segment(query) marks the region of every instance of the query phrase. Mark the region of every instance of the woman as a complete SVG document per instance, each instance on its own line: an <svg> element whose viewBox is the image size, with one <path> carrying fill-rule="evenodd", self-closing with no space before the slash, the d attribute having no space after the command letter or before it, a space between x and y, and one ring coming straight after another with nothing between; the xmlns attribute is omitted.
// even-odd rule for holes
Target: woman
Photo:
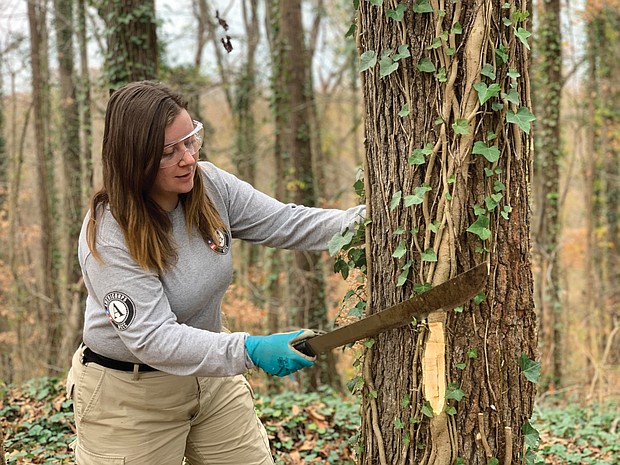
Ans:
<svg viewBox="0 0 620 465"><path fill-rule="evenodd" d="M292 348L292 344L312 334L307 331L260 336L221 332L220 303L232 277L231 239L236 238L275 247L308 250L325 250L328 240L336 233L354 225L365 213L362 206L344 211L281 204L212 164L197 161L202 142L202 123L192 120L183 98L162 84L144 81L130 84L112 94L106 112L102 154L104 187L94 195L79 239L79 259L88 293L82 346L76 351L68 378L68 389L73 398L77 437L74 445L77 465L111 464L180 465L185 457L192 464L273 464L266 433L254 411L251 390L242 373L257 367L273 375L284 376L310 365L315 361Z"/></svg>

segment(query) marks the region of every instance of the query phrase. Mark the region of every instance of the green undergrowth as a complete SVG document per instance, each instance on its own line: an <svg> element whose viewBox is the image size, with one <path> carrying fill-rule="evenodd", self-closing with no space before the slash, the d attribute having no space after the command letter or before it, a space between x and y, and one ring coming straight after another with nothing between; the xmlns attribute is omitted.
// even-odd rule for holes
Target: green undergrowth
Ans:
<svg viewBox="0 0 620 465"><path fill-rule="evenodd" d="M540 433L540 443L538 449L538 464L587 465L620 465L620 404L619 400L602 403L595 403L585 404L576 399L566 399L560 398L537 403L533 416L532 424Z"/></svg>
<svg viewBox="0 0 620 465"><path fill-rule="evenodd" d="M256 394L256 407L267 431L277 465L323 464L353 465L360 427L359 399L339 394L327 388L322 388L316 393L281 392ZM71 402L64 397L63 380L54 378L38 378L18 386L0 386L0 424L3 430L7 464L67 464L74 462L68 446L75 438ZM620 402L583 404L576 400L558 398L537 403L531 423L540 436L536 443L536 458L530 463L560 465L620 465Z"/></svg>

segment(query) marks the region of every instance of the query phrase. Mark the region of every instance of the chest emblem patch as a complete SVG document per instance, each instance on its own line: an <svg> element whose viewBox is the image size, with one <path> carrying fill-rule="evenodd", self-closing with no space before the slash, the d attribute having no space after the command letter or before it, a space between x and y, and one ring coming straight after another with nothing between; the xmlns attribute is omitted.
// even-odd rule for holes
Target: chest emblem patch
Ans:
<svg viewBox="0 0 620 465"><path fill-rule="evenodd" d="M231 240L228 231L222 231L224 232L218 230L216 236L215 240L209 239L207 242L210 248L215 252L219 254L224 255L228 253L230 249L230 244Z"/></svg>
<svg viewBox="0 0 620 465"><path fill-rule="evenodd" d="M135 306L132 300L125 294L121 292L116 291L106 294L103 301L106 313L110 321L118 330L123 331L129 327L135 318Z"/></svg>

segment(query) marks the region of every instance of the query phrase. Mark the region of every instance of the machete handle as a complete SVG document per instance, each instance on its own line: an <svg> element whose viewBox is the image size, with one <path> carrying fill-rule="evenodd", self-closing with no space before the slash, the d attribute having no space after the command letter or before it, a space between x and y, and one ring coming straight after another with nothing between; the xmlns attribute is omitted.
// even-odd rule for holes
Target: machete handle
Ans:
<svg viewBox="0 0 620 465"><path fill-rule="evenodd" d="M304 340L300 341L293 344L293 349L294 349L309 357L316 357L317 354L314 352L308 343L309 338Z"/></svg>

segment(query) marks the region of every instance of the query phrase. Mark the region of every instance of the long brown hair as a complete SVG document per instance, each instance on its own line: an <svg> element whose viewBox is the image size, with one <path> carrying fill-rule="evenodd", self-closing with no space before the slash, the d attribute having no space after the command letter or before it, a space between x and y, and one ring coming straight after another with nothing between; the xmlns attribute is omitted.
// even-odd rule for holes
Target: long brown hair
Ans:
<svg viewBox="0 0 620 465"><path fill-rule="evenodd" d="M188 106L185 99L161 83L149 81L142 81L129 84L113 93L109 100L106 112L102 152L103 174L103 188L92 197L90 208L90 221L87 227L87 242L94 256L101 261L101 257L96 248L97 219L101 217L106 204L122 230L131 256L143 269L161 272L169 268L176 258L175 246L171 236L172 225L168 216L149 195L157 175L164 145L166 127ZM216 232L225 228L223 221L205 192L200 169L195 169L193 190L178 197L184 208L186 224L189 232L196 227L205 241L216 238Z"/></svg>

